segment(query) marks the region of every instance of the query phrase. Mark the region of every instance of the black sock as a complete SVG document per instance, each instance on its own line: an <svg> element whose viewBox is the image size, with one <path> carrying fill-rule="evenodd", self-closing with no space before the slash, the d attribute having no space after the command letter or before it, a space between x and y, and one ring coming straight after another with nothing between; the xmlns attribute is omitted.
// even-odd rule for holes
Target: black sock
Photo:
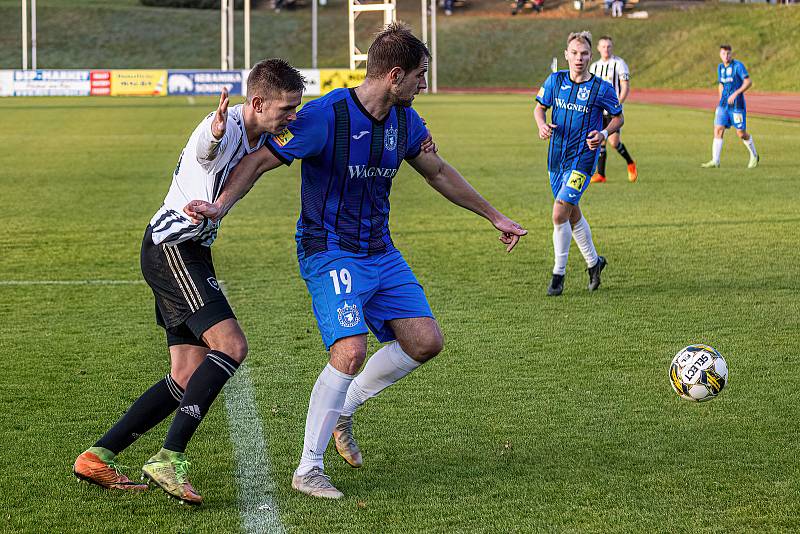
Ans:
<svg viewBox="0 0 800 534"><path fill-rule="evenodd" d="M598 157L597 173L605 177L606 169L606 158L607 154L605 146L601 146L599 150L600 150L599 159Z"/></svg>
<svg viewBox="0 0 800 534"><path fill-rule="evenodd" d="M622 157L625 158L626 162L629 164L633 163L633 160L627 150L624 144L620 143L617 147L617 150Z"/></svg>
<svg viewBox="0 0 800 534"><path fill-rule="evenodd" d="M126 448L142 435L162 421L178 408L183 394L183 390L168 373L165 378L155 384L139 397L116 424L102 437L95 443L94 447L103 447L117 454Z"/></svg>
<svg viewBox="0 0 800 534"><path fill-rule="evenodd" d="M201 365L195 370L188 383L182 401L168 432L164 445L165 449L177 452L185 452L186 446L213 402L227 381L232 377L240 364L221 351L211 350Z"/></svg>

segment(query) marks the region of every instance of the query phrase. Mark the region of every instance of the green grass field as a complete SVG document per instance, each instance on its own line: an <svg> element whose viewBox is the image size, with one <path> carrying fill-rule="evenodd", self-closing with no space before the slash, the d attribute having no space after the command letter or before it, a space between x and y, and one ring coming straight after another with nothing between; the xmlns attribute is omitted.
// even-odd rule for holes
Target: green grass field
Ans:
<svg viewBox="0 0 800 534"><path fill-rule="evenodd" d="M600 252L610 260L599 292L588 295L582 257L573 246L564 295L556 300L544 296L552 261L551 195L545 172L546 144L535 139L529 100L516 95L421 97L416 105L433 130L444 157L455 164L488 199L531 231L514 252L506 256L489 224L443 200L406 166L393 189L393 236L423 284L447 339L442 355L365 406L357 416L356 432L365 454L364 468L352 471L329 449L326 467L346 499L324 503L292 492L289 479L300 452L308 395L326 360L295 259L293 233L299 206L298 166L268 174L227 218L214 249L216 265L250 341L249 367L275 479L281 521L292 532L773 532L797 530L800 504L797 434L800 400L800 316L796 146L800 122L751 117L748 126L762 155L762 166L748 172L745 147L728 135L721 170L699 170L710 153L712 112L627 105L624 141L640 164L640 183L628 184L621 157L609 155L609 184L591 186L582 203ZM146 284L102 285L10 284L15 281L140 280L138 252L144 228L166 192L175 161L190 131L214 103L212 99L52 99L0 99L3 121L0 183L8 216L0 242L0 473L0 532L238 532L241 528L233 451L222 397L191 443L192 479L207 501L199 510L180 506L155 490L139 496L117 495L74 482L71 463L147 388L168 370L163 334L153 323L153 299ZM719 399L701 405L682 401L671 391L666 370L674 353L691 342L711 343L725 355L731 369L730 384ZM159 446L167 427L163 423L120 456L132 475Z"/></svg>
<svg viewBox="0 0 800 534"><path fill-rule="evenodd" d="M438 19L439 85L454 87L531 87L540 84L550 72L551 58L558 57L564 67L563 53L566 36L573 31L590 29L596 37L608 33L616 39L615 51L631 66L634 87L714 88L719 44L730 41L736 56L747 65L757 91L799 91L794 66L800 50L795 33L800 24L800 9L794 6L744 6L706 2L688 10L661 8L654 2L641 4L652 14L648 20L613 19L592 17L557 19L528 16L510 18L504 2L497 3L500 16L471 15L471 11ZM137 0L48 0L39 2L38 63L39 68L218 68L220 63L219 13L214 10L203 10L143 7ZM276 14L270 10L254 10L252 21L252 60L280 56L300 67L311 67L311 25L310 8ZM332 0L319 14L319 66L340 67L349 65L346 3L342 0ZM20 68L21 18L19 0L0 0L0 69ZM372 13L359 22L357 43L365 50L381 19ZM399 18L420 29L420 2L399 2ZM237 14L236 66L243 66L242 13Z"/></svg>

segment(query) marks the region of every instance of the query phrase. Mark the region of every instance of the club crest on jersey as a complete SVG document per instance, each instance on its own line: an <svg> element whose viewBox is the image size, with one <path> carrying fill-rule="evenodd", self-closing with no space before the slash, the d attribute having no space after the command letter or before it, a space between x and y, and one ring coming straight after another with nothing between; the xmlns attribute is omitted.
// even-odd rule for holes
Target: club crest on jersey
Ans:
<svg viewBox="0 0 800 534"><path fill-rule="evenodd" d="M293 137L293 135L288 129L284 129L282 132L274 136L275 143L282 147L286 145Z"/></svg>
<svg viewBox="0 0 800 534"><path fill-rule="evenodd" d="M589 98L590 91L590 87L580 87L577 94L577 99L585 101Z"/></svg>
<svg viewBox="0 0 800 534"><path fill-rule="evenodd" d="M208 284L213 288L219 292L220 288L217 280L213 277L208 277L207 280Z"/></svg>
<svg viewBox="0 0 800 534"><path fill-rule="evenodd" d="M356 304L348 306L345 301L343 308L338 308L338 321L343 327L350 328L356 326L360 320L359 312Z"/></svg>
<svg viewBox="0 0 800 534"><path fill-rule="evenodd" d="M397 130L390 125L388 129L385 132L384 145L386 150L390 151L394 151L397 146Z"/></svg>

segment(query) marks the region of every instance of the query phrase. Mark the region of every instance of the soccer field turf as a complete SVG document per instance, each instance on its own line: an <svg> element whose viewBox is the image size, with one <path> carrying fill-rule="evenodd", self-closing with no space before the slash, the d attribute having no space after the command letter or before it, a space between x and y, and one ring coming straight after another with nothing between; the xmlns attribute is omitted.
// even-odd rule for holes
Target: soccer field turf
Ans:
<svg viewBox="0 0 800 534"><path fill-rule="evenodd" d="M610 152L607 184L592 184L581 202L600 253L609 259L600 291L589 295L581 254L572 246L563 297L544 297L552 262L551 194L545 170L546 144L535 138L530 100L520 96L421 96L416 107L427 120L444 155L496 206L531 232L509 256L486 221L445 201L406 165L394 181L392 227L394 240L423 284L447 340L444 353L366 405L356 416L356 434L364 452L364 468L353 471L329 447L326 469L347 498L324 502L293 493L289 482L301 449L308 395L326 359L296 262L293 233L299 206L299 163L266 175L225 221L214 249L215 263L250 342L249 368L275 483L280 519L288 532L659 532L784 531L798 528L800 481L797 457L800 335L797 156L800 122L749 117L748 125L763 159L759 169L746 170L747 149L728 131L720 170L702 170L698 164L709 159L713 111L628 105L623 140L641 168L639 183L628 184L622 158ZM114 422L136 397L168 371L163 333L153 324L153 296L141 280L138 255L143 230L166 193L178 155L194 125L215 105L213 99L1 99L0 180L8 216L0 244L0 377L0 532L234 532L242 530L235 457L222 396L189 447L192 481L207 501L198 510L180 506L158 490L139 495L117 495L73 481L72 460ZM731 381L719 399L699 405L680 400L670 388L666 369L676 351L693 342L709 343L726 355ZM167 427L163 423L119 456L132 476L160 445ZM85 280L126 283L73 285L41 283Z"/></svg>

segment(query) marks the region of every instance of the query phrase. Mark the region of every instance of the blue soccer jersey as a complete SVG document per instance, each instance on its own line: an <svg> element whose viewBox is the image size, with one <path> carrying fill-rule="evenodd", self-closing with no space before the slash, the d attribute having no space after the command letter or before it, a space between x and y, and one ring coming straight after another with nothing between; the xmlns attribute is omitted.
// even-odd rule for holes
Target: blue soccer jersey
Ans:
<svg viewBox="0 0 800 534"><path fill-rule="evenodd" d="M603 110L614 116L622 114L622 108L612 85L593 75L585 82L575 83L570 79L568 69L550 74L535 98L541 105L552 109L551 123L558 125L551 134L548 155L548 169L551 175L562 175L567 172L576 171L590 177L594 169L599 151L590 149L586 142L589 133L595 130L599 131L603 129Z"/></svg>
<svg viewBox="0 0 800 534"><path fill-rule="evenodd" d="M389 197L392 181L404 159L413 159L419 155L422 142L429 133L416 111L409 107L395 106L386 118L379 121L369 114L358 99L353 89L338 89L306 104L299 112L295 121L281 134L272 138L267 145L280 160L287 164L298 158L302 159L301 213L297 225L298 257L305 258L320 252L337 250L370 255L383 253L394 249L388 228L390 204Z"/></svg>
<svg viewBox="0 0 800 534"><path fill-rule="evenodd" d="M718 76L718 83L722 84L723 88L718 107L730 108L742 111L746 109L744 94L742 93L737 96L733 105L729 107L728 100L729 96L741 87L745 79L749 77L747 70L743 64L739 61L734 59L727 67L724 63L720 63L717 70Z"/></svg>

